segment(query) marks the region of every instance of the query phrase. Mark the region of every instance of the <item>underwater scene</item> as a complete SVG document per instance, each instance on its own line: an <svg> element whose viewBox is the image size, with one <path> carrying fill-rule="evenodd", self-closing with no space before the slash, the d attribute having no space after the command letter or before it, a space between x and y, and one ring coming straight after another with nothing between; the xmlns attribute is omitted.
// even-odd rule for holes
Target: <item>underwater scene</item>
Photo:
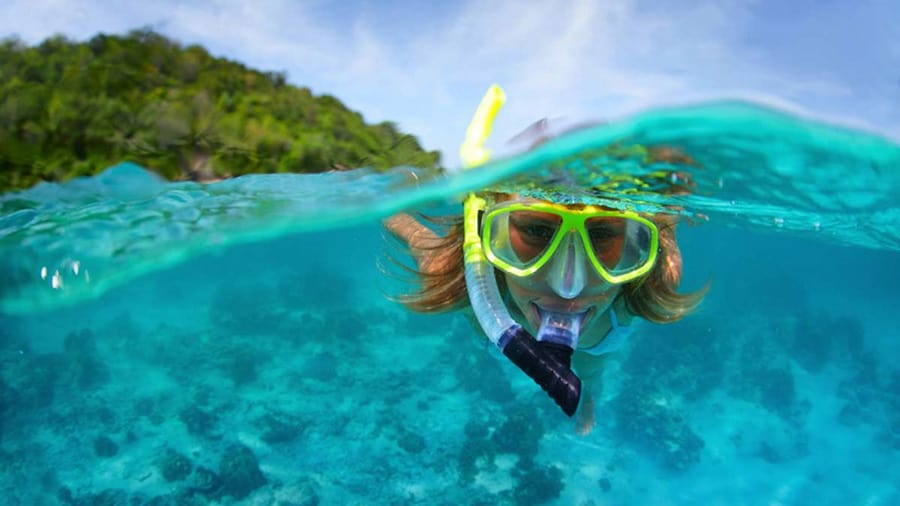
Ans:
<svg viewBox="0 0 900 506"><path fill-rule="evenodd" d="M561 505L652 504L900 504L900 330L900 145L868 133L834 127L743 102L648 111L627 120L580 129L470 171L436 173L401 167L385 172L361 170L310 175L252 175L208 184L167 182L133 164L118 165L97 176L0 195L0 497L10 505L405 504ZM470 317L461 312L415 314L393 299L411 291L406 250L382 227L382 220L401 210L435 216L460 215L465 194L484 189L675 216L684 268L682 291L711 287L698 311L669 326L640 322L626 345L606 362L593 430L584 436L535 383L494 351Z"/></svg>

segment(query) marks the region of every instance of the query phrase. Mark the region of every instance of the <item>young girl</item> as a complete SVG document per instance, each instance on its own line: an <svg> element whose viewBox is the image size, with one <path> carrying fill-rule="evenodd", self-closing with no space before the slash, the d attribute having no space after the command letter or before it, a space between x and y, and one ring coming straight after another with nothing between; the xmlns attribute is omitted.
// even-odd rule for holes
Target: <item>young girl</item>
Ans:
<svg viewBox="0 0 900 506"><path fill-rule="evenodd" d="M472 311L489 339L523 371L534 379L571 417L579 406L578 432L587 434L594 425L594 403L599 391L604 356L621 347L632 329L635 316L658 324L678 321L697 307L708 288L685 294L677 292L682 272L681 255L675 237L675 217L670 215L645 216L634 212L586 205L564 205L514 194L484 193L467 198L463 215L428 220L446 230L440 235L408 213L397 214L385 220L387 231L407 245L417 265L418 290L399 299L408 309L427 313L463 309ZM672 149L649 150L652 161L684 162ZM588 387L582 397L582 378Z"/></svg>

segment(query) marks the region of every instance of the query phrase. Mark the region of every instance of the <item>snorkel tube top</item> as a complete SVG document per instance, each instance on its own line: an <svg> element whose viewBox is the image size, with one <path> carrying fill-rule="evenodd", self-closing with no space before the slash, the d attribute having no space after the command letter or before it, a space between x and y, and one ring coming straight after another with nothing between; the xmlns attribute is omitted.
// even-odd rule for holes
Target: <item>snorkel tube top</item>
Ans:
<svg viewBox="0 0 900 506"><path fill-rule="evenodd" d="M477 320L490 341L496 345L507 358L536 382L560 407L569 416L573 416L579 404L581 393L581 381L570 368L572 349L555 342L537 340L511 317L499 291L493 267L484 254L479 233L479 211L486 202L472 193L464 203L464 255L465 277L469 299ZM459 150L466 169L487 162L490 153L482 146L489 135L494 118L505 100L505 95L498 85L492 85L482 100L468 129L466 139Z"/></svg>

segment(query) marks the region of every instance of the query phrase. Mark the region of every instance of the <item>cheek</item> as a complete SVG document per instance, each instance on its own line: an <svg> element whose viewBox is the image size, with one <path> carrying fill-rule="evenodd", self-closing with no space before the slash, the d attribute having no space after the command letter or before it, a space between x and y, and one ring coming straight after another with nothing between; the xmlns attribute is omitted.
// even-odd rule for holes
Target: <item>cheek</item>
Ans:
<svg viewBox="0 0 900 506"><path fill-rule="evenodd" d="M599 313L605 312L607 308L611 305L616 298L621 292L621 287L611 287L611 288L592 297L592 301Z"/></svg>
<svg viewBox="0 0 900 506"><path fill-rule="evenodd" d="M513 277L515 276L506 275L506 284L512 299L521 310L524 304L526 306L529 300L527 288L520 282L519 278Z"/></svg>

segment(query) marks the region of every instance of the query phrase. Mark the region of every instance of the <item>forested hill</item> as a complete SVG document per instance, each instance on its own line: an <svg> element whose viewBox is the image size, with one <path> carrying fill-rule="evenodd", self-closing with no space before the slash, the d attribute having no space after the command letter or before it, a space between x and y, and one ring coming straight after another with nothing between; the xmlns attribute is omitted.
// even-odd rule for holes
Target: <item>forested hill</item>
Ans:
<svg viewBox="0 0 900 506"><path fill-rule="evenodd" d="M205 180L251 173L286 172L310 172L366 166L384 168L400 165L438 168L440 153L423 150L415 137L399 132L392 122L367 125L360 114L347 109L337 98L328 95L314 96L309 89L287 84L285 73L256 71L236 62L211 56L202 46L185 46L151 31L141 30L122 36L99 35L81 44L57 36L31 48L15 38L0 42L0 191L28 187L41 180L57 181L96 173L111 165L128 159L172 179Z"/></svg>

